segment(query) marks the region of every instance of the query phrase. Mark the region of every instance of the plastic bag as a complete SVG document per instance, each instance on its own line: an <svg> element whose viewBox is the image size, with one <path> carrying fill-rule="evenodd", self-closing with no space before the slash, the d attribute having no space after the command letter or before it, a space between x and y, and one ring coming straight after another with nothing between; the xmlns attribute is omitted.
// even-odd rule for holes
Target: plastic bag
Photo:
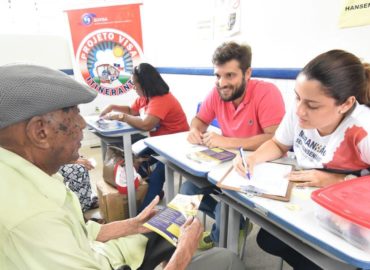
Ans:
<svg viewBox="0 0 370 270"><path fill-rule="evenodd" d="M117 188L118 191L122 194L127 194L127 176L125 166L125 161L123 157L124 154L122 149L112 146L108 146L104 162L103 169L103 177L104 181L113 186ZM134 177L134 184L136 190L140 183L140 175L136 171L135 167L133 165Z"/></svg>

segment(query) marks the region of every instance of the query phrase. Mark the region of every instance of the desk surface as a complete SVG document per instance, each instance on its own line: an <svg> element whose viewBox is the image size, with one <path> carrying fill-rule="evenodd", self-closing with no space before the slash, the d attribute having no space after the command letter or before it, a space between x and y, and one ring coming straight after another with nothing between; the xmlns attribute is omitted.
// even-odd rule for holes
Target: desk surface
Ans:
<svg viewBox="0 0 370 270"><path fill-rule="evenodd" d="M258 197L251 197L245 194L233 191L224 191L228 196L236 198L246 206L254 210L289 233L295 235L309 245L317 249L320 249L329 256L334 257L351 265L365 269L370 269L370 255L347 242L343 239L331 233L320 226L317 222L314 213L316 205L310 198L310 194L315 189L311 188L306 188L302 189L294 188L290 202L284 202ZM223 166L213 169L208 175L209 182L216 184L227 171L228 167Z"/></svg>
<svg viewBox="0 0 370 270"><path fill-rule="evenodd" d="M100 118L97 116L89 116L84 118L86 122L91 128L95 130L100 134L104 136L113 137L122 136L123 140L123 145L125 150L124 152L125 166L127 178L127 182L129 205L129 209L130 217L136 216L136 197L134 183L134 173L132 156L131 143L131 134L141 133L142 131L132 127L126 123L119 122L119 128L111 129L102 129L98 126L96 121Z"/></svg>
<svg viewBox="0 0 370 270"><path fill-rule="evenodd" d="M206 177L208 172L217 166L209 164L197 162L188 158L187 154L198 151L202 150L207 149L207 147L198 145L190 144L187 140L187 136L188 132L184 132L180 133L152 137L144 139L144 143L149 147L172 163L191 174L198 177Z"/></svg>
<svg viewBox="0 0 370 270"><path fill-rule="evenodd" d="M97 120L99 119L99 116L95 115L94 116L90 116L84 117L84 118L86 122L89 127L95 130L100 134L109 137L113 137L122 136L123 133L128 133L132 132L133 133L137 133L138 129L135 128L124 122L121 122L117 121L117 126L119 127L112 129L104 129L100 128L97 124Z"/></svg>

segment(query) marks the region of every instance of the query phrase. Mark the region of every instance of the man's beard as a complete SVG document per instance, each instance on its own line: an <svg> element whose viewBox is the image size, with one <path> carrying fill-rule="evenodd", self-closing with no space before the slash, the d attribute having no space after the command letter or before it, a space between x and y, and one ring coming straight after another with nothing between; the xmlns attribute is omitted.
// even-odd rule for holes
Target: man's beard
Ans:
<svg viewBox="0 0 370 270"><path fill-rule="evenodd" d="M230 97L224 97L219 93L221 99L226 102L233 101L239 98L244 94L245 90L246 83L244 75L242 81L241 85L237 88L235 90ZM219 89L221 88L217 87L218 90L221 90Z"/></svg>

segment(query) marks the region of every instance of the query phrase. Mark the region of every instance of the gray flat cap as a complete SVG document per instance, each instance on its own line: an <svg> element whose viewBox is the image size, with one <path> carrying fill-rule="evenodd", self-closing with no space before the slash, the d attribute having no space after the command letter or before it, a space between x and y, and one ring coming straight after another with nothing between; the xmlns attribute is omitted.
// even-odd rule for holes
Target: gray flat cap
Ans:
<svg viewBox="0 0 370 270"><path fill-rule="evenodd" d="M33 117L33 116L42 115L49 112L63 108L78 105L78 104L91 102L96 97L97 92L82 84L62 72L45 67L33 65L18 65L10 65L0 66L0 129Z"/></svg>

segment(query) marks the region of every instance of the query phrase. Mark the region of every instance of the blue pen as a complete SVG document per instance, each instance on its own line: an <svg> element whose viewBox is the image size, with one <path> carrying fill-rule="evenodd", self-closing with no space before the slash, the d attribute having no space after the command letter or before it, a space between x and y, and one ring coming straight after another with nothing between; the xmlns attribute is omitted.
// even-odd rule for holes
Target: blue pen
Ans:
<svg viewBox="0 0 370 270"><path fill-rule="evenodd" d="M251 176L250 178L250 174L248 170L247 165L245 161L246 159L245 160L245 155L242 147L239 148L240 155L242 159L243 166L247 169L246 175L247 179L248 179L250 180Z"/></svg>

